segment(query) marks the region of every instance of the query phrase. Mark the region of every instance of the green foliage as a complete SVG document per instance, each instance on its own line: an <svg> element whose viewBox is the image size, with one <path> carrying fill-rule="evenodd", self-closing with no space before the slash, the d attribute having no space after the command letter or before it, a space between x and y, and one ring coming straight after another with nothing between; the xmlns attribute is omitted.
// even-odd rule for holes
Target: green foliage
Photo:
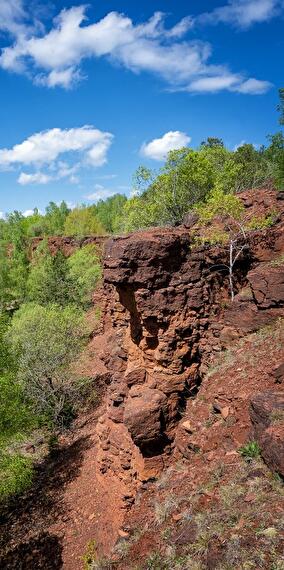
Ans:
<svg viewBox="0 0 284 570"><path fill-rule="evenodd" d="M270 144L264 152L271 165L271 176L279 189L284 191L284 136L282 132L277 133L268 137Z"/></svg>
<svg viewBox="0 0 284 570"><path fill-rule="evenodd" d="M7 336L14 357L17 362L17 378L36 413L40 415L44 414L53 424L61 424L70 421L77 394L77 377L72 372L70 366L80 352L88 337L88 329L82 312L74 307L70 306L62 308L57 305L42 306L34 304L28 304L22 306L13 317Z"/></svg>
<svg viewBox="0 0 284 570"><path fill-rule="evenodd" d="M284 125L284 88L280 88L279 91L279 104L277 108L280 113L279 123L282 125Z"/></svg>
<svg viewBox="0 0 284 570"><path fill-rule="evenodd" d="M224 143L222 139L215 137L207 137L206 141L202 141L201 144L201 148L215 148L224 147Z"/></svg>
<svg viewBox="0 0 284 570"><path fill-rule="evenodd" d="M31 267L27 282L27 296L28 300L42 305L46 305L50 303L54 303L64 307L73 300L73 294L72 283L68 276L68 268L66 259L60 250L54 256L50 254L47 243L44 241L38 248L31 263Z"/></svg>
<svg viewBox="0 0 284 570"><path fill-rule="evenodd" d="M241 456L248 460L259 457L261 453L261 449L258 443L254 441L251 441L246 444L240 448L239 447L239 452Z"/></svg>
<svg viewBox="0 0 284 570"><path fill-rule="evenodd" d="M32 483L33 475L33 468L31 458L24 457L19 454L12 454L0 452L0 501L2 502L8 499L10 496L19 494L28 489Z"/></svg>
<svg viewBox="0 0 284 570"><path fill-rule="evenodd" d="M53 202L50 202L46 209L46 213L44 221L45 225L45 231L44 235L60 235L64 234L64 228L66 220L70 211L66 204L63 200L59 206Z"/></svg>
<svg viewBox="0 0 284 570"><path fill-rule="evenodd" d="M69 279L72 284L72 288L74 292L74 297L78 304L87 307L91 304L92 296L96 286L102 275L101 261L97 249L94 245L90 244L78 249L67 261L69 272Z"/></svg>
<svg viewBox="0 0 284 570"><path fill-rule="evenodd" d="M109 233L114 233L118 232L122 222L123 208L127 200L126 195L116 194L108 198L104 201L99 199L98 203L90 208L94 213L97 219L100 223L102 227L102 233L106 232Z"/></svg>
<svg viewBox="0 0 284 570"><path fill-rule="evenodd" d="M269 215L257 216L253 216L250 220L246 225L246 229L251 230L259 230L266 229L270 227L274 224L275 220L276 213L272 211Z"/></svg>
<svg viewBox="0 0 284 570"><path fill-rule="evenodd" d="M125 206L125 230L130 231L144 227L148 227L156 225L174 225L181 222L184 216L191 206L204 198L213 186L213 170L211 165L206 156L201 153L186 148L170 152L165 165L158 176L140 196L135 196L128 201Z"/></svg>
<svg viewBox="0 0 284 570"><path fill-rule="evenodd" d="M218 188L214 188L210 193L206 201L197 205L196 210L199 215L201 223L207 223L213 220L217 216L229 216L236 220L240 220L244 212L244 207L240 199L236 196L232 194L226 194Z"/></svg>
<svg viewBox="0 0 284 570"><path fill-rule="evenodd" d="M82 237L89 235L95 235L104 234L105 230L100 221L93 212L91 208L77 207L69 213L66 219L64 226L64 234L69 236L73 236Z"/></svg>

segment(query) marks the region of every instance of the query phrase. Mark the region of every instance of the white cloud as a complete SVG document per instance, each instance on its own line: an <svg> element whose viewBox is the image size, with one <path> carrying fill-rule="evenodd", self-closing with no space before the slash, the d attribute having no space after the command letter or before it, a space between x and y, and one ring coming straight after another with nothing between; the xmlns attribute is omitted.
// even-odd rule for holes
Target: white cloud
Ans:
<svg viewBox="0 0 284 570"><path fill-rule="evenodd" d="M33 215L34 211L33 209L28 209L24 211L23 214L24 217L28 217L32 215Z"/></svg>
<svg viewBox="0 0 284 570"><path fill-rule="evenodd" d="M0 219L5 219L5 216L3 212L1 210L0 212Z"/></svg>
<svg viewBox="0 0 284 570"><path fill-rule="evenodd" d="M244 81L240 76L229 74L202 78L192 81L186 89L186 91L197 93L197 92L206 93L215 93L225 89L232 92L236 92L244 94L251 94L258 95L266 93L272 85L270 82L266 81L257 80L253 78Z"/></svg>
<svg viewBox="0 0 284 570"><path fill-rule="evenodd" d="M191 140L189 136L182 132L178 131L169 131L160 138L155 139L149 142L143 144L140 151L142 155L148 158L159 161L163 161L166 157L169 151L179 149L189 144Z"/></svg>
<svg viewBox="0 0 284 570"><path fill-rule="evenodd" d="M266 92L271 85L270 83L266 81L262 81L252 78L245 81L241 84L240 84L236 90L240 93L247 94L262 94Z"/></svg>
<svg viewBox="0 0 284 570"><path fill-rule="evenodd" d="M12 45L5 47L0 57L0 66L5 69L28 74L37 83L51 87L61 86L68 89L82 77L81 64L85 59L106 57L112 63L121 65L135 73L143 71L157 75L167 82L171 90L183 90L193 92L196 81L217 78L223 81L223 89L227 89L225 77L234 77L239 86L250 80L239 74L235 75L223 65L210 65L211 46L203 41L184 41L183 37L193 25L193 20L189 16L183 19L170 29L165 28L165 16L160 12L155 13L149 21L135 25L129 17L112 11L96 23L86 24L86 6L78 6L62 11L57 17L51 30L45 34L38 31L31 37L22 37ZM96 150L90 150L90 158L96 157ZM269 82L263 82L263 89L269 89ZM231 10L238 4L234 1L230 5ZM254 93L252 84L250 89L244 93ZM259 93L259 86L256 85L256 92ZM258 0L269 2L274 0ZM204 15L208 18L212 15Z"/></svg>
<svg viewBox="0 0 284 570"><path fill-rule="evenodd" d="M41 172L31 173L32 174L21 172L18 178L18 183L22 185L37 184L46 184L52 180L52 177L48 175Z"/></svg>
<svg viewBox="0 0 284 570"><path fill-rule="evenodd" d="M229 0L227 5L219 7L208 13L202 14L196 18L196 22L207 24L207 23L216 24L220 22L233 24L234 26L242 28L248 28L254 24L268 21L277 15L283 7L283 0Z"/></svg>
<svg viewBox="0 0 284 570"><path fill-rule="evenodd" d="M99 200L104 200L112 196L118 192L114 189L110 189L106 188L102 185L98 184L95 184L95 191L85 196L86 199L97 202Z"/></svg>
<svg viewBox="0 0 284 570"><path fill-rule="evenodd" d="M44 164L49 163L57 159L59 155L70 152L77 151L87 151L88 160L95 166L100 166L106 162L107 152L112 142L113 135L107 132L103 132L90 126L85 126L80 128L75 128L63 130L58 128L40 132L30 136L26 140L10 149L0 149L0 166L9 166L17 163L26 165L37 164Z"/></svg>
<svg viewBox="0 0 284 570"><path fill-rule="evenodd" d="M2 0L0 3L0 30L4 30L16 36L23 34L26 30L25 19L26 21L26 14L23 5L22 0Z"/></svg>
<svg viewBox="0 0 284 570"><path fill-rule="evenodd" d="M7 169L17 166L23 167L29 166L36 170L32 172L20 172L18 179L18 183L22 185L35 184L46 184L52 181L57 181L67 177L72 184L78 184L79 180L77 173L82 166L99 167L107 162L107 153L114 137L111 133L101 131L90 126L83 127L64 130L57 128L37 133L29 137L19 144L14 145L11 149L0 149L0 168ZM74 152L80 155L80 161L74 162ZM69 162L59 159L61 156L65 158L67 154ZM41 170L44 165L48 171L46 173Z"/></svg>

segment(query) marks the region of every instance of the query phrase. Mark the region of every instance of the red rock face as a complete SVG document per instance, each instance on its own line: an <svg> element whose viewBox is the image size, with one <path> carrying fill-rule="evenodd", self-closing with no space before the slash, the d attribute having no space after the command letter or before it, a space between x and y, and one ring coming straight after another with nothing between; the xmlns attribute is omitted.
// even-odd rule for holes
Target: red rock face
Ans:
<svg viewBox="0 0 284 570"><path fill-rule="evenodd" d="M192 237L186 227L155 229L109 240L105 245L104 274L109 299L108 310L111 321L111 330L108 341L109 353L106 364L113 377L108 393L106 410L99 423L99 464L102 473L117 477L125 487L126 503L130 504L138 485L158 472L168 460L175 446L175 434L188 398L194 395L206 370L216 354L240 337L284 315L284 263L282 255L284 251L283 223L280 211L277 224L273 228L250 234L247 248L239 259L234 271L236 297L231 303L226 274L218 269L229 260L226 247L196 247ZM277 192L269 190L267 195L260 193L258 208L268 208L263 203L264 197L268 205L277 200ZM249 195L243 197L248 208ZM283 207L283 201L279 201L279 212Z"/></svg>
<svg viewBox="0 0 284 570"><path fill-rule="evenodd" d="M255 439L259 442L264 459L271 469L279 473L284 477L284 392L266 391L268 392L262 392L254 396L251 401L250 414L253 426Z"/></svg>
<svg viewBox="0 0 284 570"><path fill-rule="evenodd" d="M63 237L56 236L47 238L48 246L51 254L54 255L60 250L67 258L71 255L78 249L86 245L92 244L98 246L99 249L102 250L105 242L108 240L108 236L86 236L81 238L71 237L61 236ZM30 247L30 256L32 256L44 238L41 237L31 238Z"/></svg>

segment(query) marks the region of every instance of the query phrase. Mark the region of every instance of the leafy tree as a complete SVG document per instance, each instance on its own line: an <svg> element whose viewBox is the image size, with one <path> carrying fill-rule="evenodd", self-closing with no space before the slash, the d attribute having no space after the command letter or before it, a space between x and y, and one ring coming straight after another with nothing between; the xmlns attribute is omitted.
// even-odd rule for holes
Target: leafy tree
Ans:
<svg viewBox="0 0 284 570"><path fill-rule="evenodd" d="M245 209L242 202L237 196L230 194L226 194L218 188L214 188L210 193L206 201L197 205L194 209L198 212L201 223L206 223L210 222L217 216L226 216L230 217L235 220L241 220L244 213Z"/></svg>
<svg viewBox="0 0 284 570"><path fill-rule="evenodd" d="M28 300L44 305L51 303L55 303L61 306L65 306L73 300L73 295L72 284L68 276L68 269L65 257L60 250L55 255L51 255L45 240L38 248L32 262L27 284L27 294Z"/></svg>
<svg viewBox="0 0 284 570"><path fill-rule="evenodd" d="M224 147L224 143L222 139L221 138L213 137L208 137L206 140L201 142L201 147L210 148L215 148Z"/></svg>
<svg viewBox="0 0 284 570"><path fill-rule="evenodd" d="M238 191L249 188L253 188L262 185L266 180L272 176L272 172L271 165L266 154L261 151L256 150L252 144L244 144L235 151L233 157L234 163L239 166L239 170L236 183L236 191Z"/></svg>
<svg viewBox="0 0 284 570"><path fill-rule="evenodd" d="M67 217L70 212L70 210L67 205L63 200L59 206L53 202L50 202L46 209L45 221L46 227L46 235L60 235L64 234L64 227Z"/></svg>
<svg viewBox="0 0 284 570"><path fill-rule="evenodd" d="M82 207L80 208L78 207L71 211L68 215L65 222L64 229L64 234L68 235L81 237L89 235L95 235L104 234L105 230L101 223L93 212L91 208Z"/></svg>
<svg viewBox="0 0 284 570"><path fill-rule="evenodd" d="M165 166L157 177L143 193L140 197L134 197L125 206L126 219L125 228L128 230L136 229L153 225L174 225L181 222L184 216L193 205L203 199L213 187L214 179L214 175L213 168L206 156L199 152L186 148L169 152Z"/></svg>
<svg viewBox="0 0 284 570"><path fill-rule="evenodd" d="M108 233L115 233L119 228L121 223L123 208L127 200L126 195L116 194L103 201L104 200L99 200L98 203L90 208L94 213L100 223L104 229Z"/></svg>
<svg viewBox="0 0 284 570"><path fill-rule="evenodd" d="M271 176L274 180L279 189L284 190L284 136L282 132L277 133L269 136L268 139L270 142L270 144L264 152L266 158L271 166Z"/></svg>
<svg viewBox="0 0 284 570"><path fill-rule="evenodd" d="M280 88L279 91L279 100L280 98L279 104L277 108L280 113L280 116L279 121L280 125L284 125L284 88Z"/></svg>
<svg viewBox="0 0 284 570"><path fill-rule="evenodd" d="M36 304L27 304L22 306L14 315L7 336L7 340L11 347L12 354L18 364L17 369L17 378L23 387L26 396L32 403L35 412L40 415L44 414L55 426L70 421L78 393L78 379L72 372L70 365L78 355L86 340L88 332L83 313L79 310L70 306L63 308L55 304L44 307Z"/></svg>
<svg viewBox="0 0 284 570"><path fill-rule="evenodd" d="M96 248L94 245L90 244L78 249L67 261L69 272L69 278L73 285L74 297L78 305L81 305L87 307L91 304L92 294L97 284L101 277L102 273L101 261Z"/></svg>

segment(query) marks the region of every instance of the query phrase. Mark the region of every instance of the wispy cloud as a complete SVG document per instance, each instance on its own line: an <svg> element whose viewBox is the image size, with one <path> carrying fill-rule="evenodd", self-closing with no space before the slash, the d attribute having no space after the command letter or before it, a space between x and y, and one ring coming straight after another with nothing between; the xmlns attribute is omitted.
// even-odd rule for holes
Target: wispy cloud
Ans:
<svg viewBox="0 0 284 570"><path fill-rule="evenodd" d="M165 27L165 17L161 12L157 12L146 22L135 25L130 18L117 12L111 12L95 23L86 24L86 6L76 6L60 13L54 21L53 26L47 33L37 30L32 37L21 37L14 43L4 48L0 57L0 66L4 69L21 73L27 73L37 83L50 87L58 87L69 88L82 77L82 64L85 59L106 57L110 63L119 64L135 73L146 72L154 74L163 79L172 91L209 92L206 82L219 80L220 89L235 91L242 93L258 94L270 88L270 82L247 77L239 73L234 73L225 65L213 65L210 61L212 50L210 45L203 41L190 41L183 39L193 25L193 19L189 17L184 18L171 28ZM227 8L234 11L238 3L234 0ZM252 82L249 90L245 91L243 87L248 81ZM212 14L203 15L203 19L209 21L213 18ZM274 0L259 0L259 2L271 2ZM246 4L253 4L252 0L246 0ZM226 18L220 14L215 19ZM233 82L235 89L230 89ZM256 89L252 90L255 83Z"/></svg>
<svg viewBox="0 0 284 570"><path fill-rule="evenodd" d="M229 0L228 4L216 8L210 12L202 14L195 19L195 23L204 24L210 24L227 23L239 28L248 28L255 24L260 23L267 22L280 13L284 6L283 4L283 0Z"/></svg>
<svg viewBox="0 0 284 570"><path fill-rule="evenodd" d="M179 149L186 146L190 143L191 139L187 134L179 131L169 131L160 138L153 139L152 141L143 144L140 150L140 152L144 157L159 161L163 161L166 157L169 151Z"/></svg>

